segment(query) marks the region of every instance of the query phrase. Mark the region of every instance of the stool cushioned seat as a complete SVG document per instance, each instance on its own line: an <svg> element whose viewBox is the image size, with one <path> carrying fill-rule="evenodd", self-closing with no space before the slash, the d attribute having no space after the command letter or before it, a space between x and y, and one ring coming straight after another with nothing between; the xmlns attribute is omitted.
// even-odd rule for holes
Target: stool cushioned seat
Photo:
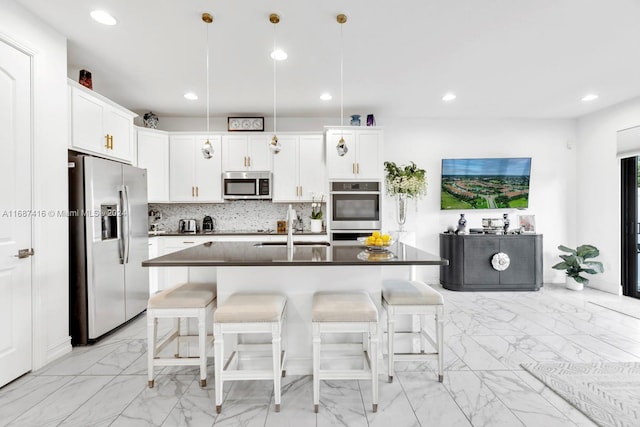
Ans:
<svg viewBox="0 0 640 427"><path fill-rule="evenodd" d="M375 305L367 293L316 292L313 297L312 321L317 322L374 322L378 320L378 312Z"/></svg>
<svg viewBox="0 0 640 427"><path fill-rule="evenodd" d="M405 280L384 280L383 285L382 297L390 304L395 305L444 305L444 300L441 294L429 286L422 282Z"/></svg>
<svg viewBox="0 0 640 427"><path fill-rule="evenodd" d="M239 322L243 323L252 322L276 322L282 319L284 309L286 305L286 297L282 295L268 293L253 293L241 294L232 294L215 313L215 322L220 323L230 323Z"/></svg>
<svg viewBox="0 0 640 427"><path fill-rule="evenodd" d="M185 283L162 291L150 297L148 301L148 308L198 308L205 307L213 301L216 297L216 283Z"/></svg>

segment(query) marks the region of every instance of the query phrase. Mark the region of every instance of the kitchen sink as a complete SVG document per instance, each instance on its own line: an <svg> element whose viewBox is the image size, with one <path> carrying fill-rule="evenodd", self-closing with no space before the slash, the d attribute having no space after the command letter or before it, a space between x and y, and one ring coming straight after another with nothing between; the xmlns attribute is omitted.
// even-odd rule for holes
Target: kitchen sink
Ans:
<svg viewBox="0 0 640 427"><path fill-rule="evenodd" d="M322 241L312 242L314 241L304 241L300 242L294 242L294 246L320 247L326 247L331 246L330 242ZM259 242L253 245L259 247L267 246L286 247L288 243L284 242Z"/></svg>

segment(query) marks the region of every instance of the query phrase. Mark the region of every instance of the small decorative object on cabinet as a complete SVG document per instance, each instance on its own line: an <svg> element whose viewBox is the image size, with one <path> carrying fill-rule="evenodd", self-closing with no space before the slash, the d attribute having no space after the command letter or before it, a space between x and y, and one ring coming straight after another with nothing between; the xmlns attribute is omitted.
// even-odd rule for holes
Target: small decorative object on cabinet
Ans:
<svg viewBox="0 0 640 427"><path fill-rule="evenodd" d="M518 217L518 221L521 233L535 233L535 215L519 215Z"/></svg>
<svg viewBox="0 0 640 427"><path fill-rule="evenodd" d="M551 267L554 269L561 270L565 270L566 276L566 287L571 290L582 290L584 285L588 285L589 279L581 275L581 273L595 274L604 272L603 264L598 261L587 261L587 259L599 257L599 251L595 246L589 245L583 245L579 246L575 249L569 248L561 244L558 249L569 254L559 254L562 261Z"/></svg>
<svg viewBox="0 0 640 427"><path fill-rule="evenodd" d="M158 116L153 113L151 111L145 114L144 114L143 118L145 127L154 129L158 129L157 128L159 121Z"/></svg>
<svg viewBox="0 0 640 427"><path fill-rule="evenodd" d="M456 230L456 234L466 234L466 226L467 220L465 219L465 215L466 214L462 213L460 214L460 218L458 221L458 225Z"/></svg>
<svg viewBox="0 0 640 427"><path fill-rule="evenodd" d="M368 126L375 126L376 124L375 119L373 114L369 114L367 115L366 124Z"/></svg>
<svg viewBox="0 0 640 427"><path fill-rule="evenodd" d="M264 117L228 117L228 131L264 131Z"/></svg>
<svg viewBox="0 0 640 427"><path fill-rule="evenodd" d="M79 73L79 83L83 86L89 89L93 89L92 86L92 75L90 71L82 69Z"/></svg>
<svg viewBox="0 0 640 427"><path fill-rule="evenodd" d="M353 126L360 126L361 124L360 115L351 115L350 125Z"/></svg>
<svg viewBox="0 0 640 427"><path fill-rule="evenodd" d="M510 222L507 212L506 214L503 214L504 232L504 234L507 234L509 230Z"/></svg>

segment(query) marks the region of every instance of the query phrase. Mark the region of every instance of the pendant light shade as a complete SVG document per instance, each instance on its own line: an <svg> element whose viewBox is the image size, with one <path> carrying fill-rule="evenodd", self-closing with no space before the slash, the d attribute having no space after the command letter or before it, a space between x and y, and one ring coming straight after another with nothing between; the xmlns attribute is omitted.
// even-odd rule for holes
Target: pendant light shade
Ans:
<svg viewBox="0 0 640 427"><path fill-rule="evenodd" d="M275 52L279 52L276 47L276 27L280 20L280 15L273 13L269 17L269 22L273 24L274 31L273 42L273 49L271 56L273 63L273 108L274 134L270 141L269 146L270 151L275 155L281 151L282 147L281 143L278 141L277 132L277 61L286 58L286 53L284 57Z"/></svg>
<svg viewBox="0 0 640 427"><path fill-rule="evenodd" d="M210 92L209 83L210 79L209 72L210 67L209 48L209 26L213 21L213 16L208 13L202 13L202 21L205 22L207 30L206 31L206 100L206 114L207 136L207 140L203 144L201 151L204 158L207 159L211 159L214 154L214 149L208 137L210 130Z"/></svg>
<svg viewBox="0 0 640 427"><path fill-rule="evenodd" d="M340 109L340 126L343 126L344 111L343 109L344 105L343 88L344 84L343 71L344 56L343 29L343 24L347 22L347 16L343 14L338 14L336 20L340 25L340 99L341 104ZM341 136L337 143L336 148L337 154L341 157L347 154L348 148L345 141L343 137L343 130L341 130Z"/></svg>

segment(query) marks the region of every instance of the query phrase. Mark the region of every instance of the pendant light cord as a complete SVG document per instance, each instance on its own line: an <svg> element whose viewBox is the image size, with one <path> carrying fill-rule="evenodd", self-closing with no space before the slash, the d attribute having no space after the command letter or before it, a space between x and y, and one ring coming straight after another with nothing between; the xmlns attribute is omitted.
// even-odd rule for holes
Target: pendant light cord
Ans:
<svg viewBox="0 0 640 427"><path fill-rule="evenodd" d="M344 100L343 91L343 70L344 54L343 31L343 24L340 24L340 93L341 99L340 122L340 126L343 127L343 120L344 116L343 109Z"/></svg>
<svg viewBox="0 0 640 427"><path fill-rule="evenodd" d="M207 90L206 98L207 132L207 138L210 131L210 88L209 75L210 69L209 46L209 24L207 24L206 37L206 92Z"/></svg>
<svg viewBox="0 0 640 427"><path fill-rule="evenodd" d="M277 132L277 120L276 113L277 91L277 69L276 65L277 61L275 57L272 58L273 62L273 100L274 132L274 136ZM276 53L276 24L273 25L274 31L273 46L273 50L272 52Z"/></svg>

